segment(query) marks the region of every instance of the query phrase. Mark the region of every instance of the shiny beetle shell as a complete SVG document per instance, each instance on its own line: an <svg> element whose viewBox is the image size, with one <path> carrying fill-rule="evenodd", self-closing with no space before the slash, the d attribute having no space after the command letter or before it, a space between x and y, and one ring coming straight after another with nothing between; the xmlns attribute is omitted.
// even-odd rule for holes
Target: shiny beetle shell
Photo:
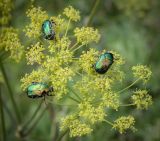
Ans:
<svg viewBox="0 0 160 141"><path fill-rule="evenodd" d="M113 62L114 59L113 54L108 52L105 53L99 56L98 60L97 61L94 66L96 72L100 74L103 74L107 72L110 67L113 63L114 61Z"/></svg>
<svg viewBox="0 0 160 141"><path fill-rule="evenodd" d="M49 40L53 40L55 37L55 31L53 30L53 26L54 22L49 20L45 20L42 25L42 32L45 39Z"/></svg>
<svg viewBox="0 0 160 141"><path fill-rule="evenodd" d="M27 96L31 98L37 98L45 96L45 95L50 96L50 94L49 93L53 91L53 87L48 87L50 86L45 83L41 82L31 82L33 83L29 85L27 89Z"/></svg>

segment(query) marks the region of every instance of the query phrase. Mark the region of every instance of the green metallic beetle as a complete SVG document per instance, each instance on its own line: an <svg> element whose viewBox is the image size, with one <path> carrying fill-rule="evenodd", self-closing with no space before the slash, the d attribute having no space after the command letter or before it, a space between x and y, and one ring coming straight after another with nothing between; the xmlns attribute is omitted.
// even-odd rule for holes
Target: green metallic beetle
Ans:
<svg viewBox="0 0 160 141"><path fill-rule="evenodd" d="M52 40L55 39L55 31L53 30L53 26L55 23L55 22L51 20L52 21L49 20L45 20L42 25L42 31L44 38L48 40Z"/></svg>
<svg viewBox="0 0 160 141"><path fill-rule="evenodd" d="M113 54L108 52L104 52L106 53L100 55L97 61L94 66L95 71L100 74L102 74L106 73L112 64L113 64L114 60Z"/></svg>
<svg viewBox="0 0 160 141"><path fill-rule="evenodd" d="M36 98L45 97L46 95L49 96L54 96L49 93L53 92L53 87L49 87L49 85L45 83L41 82L32 82L32 84L30 84L27 88L27 96L30 98Z"/></svg>

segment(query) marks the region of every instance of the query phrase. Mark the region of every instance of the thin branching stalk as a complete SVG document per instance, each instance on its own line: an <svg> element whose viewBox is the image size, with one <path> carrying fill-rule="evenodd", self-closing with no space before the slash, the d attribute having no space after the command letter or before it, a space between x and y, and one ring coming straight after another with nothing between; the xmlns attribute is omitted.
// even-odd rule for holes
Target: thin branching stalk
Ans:
<svg viewBox="0 0 160 141"><path fill-rule="evenodd" d="M24 132L23 136L25 136L29 135L31 131L35 128L38 123L43 116L48 107L49 106L46 106L39 116L37 118L33 124L29 127L27 131Z"/></svg>
<svg viewBox="0 0 160 141"><path fill-rule="evenodd" d="M133 103L129 103L131 104L123 104L119 106L125 107L132 106L136 105Z"/></svg>
<svg viewBox="0 0 160 141"><path fill-rule="evenodd" d="M131 87L140 80L140 78L136 80L133 82L133 83L121 90L116 93L121 93L126 90L130 88Z"/></svg>
<svg viewBox="0 0 160 141"><path fill-rule="evenodd" d="M70 96L67 97L74 101L78 103L80 103L80 101Z"/></svg>
<svg viewBox="0 0 160 141"><path fill-rule="evenodd" d="M76 42L71 48L72 49L78 45L80 43Z"/></svg>
<svg viewBox="0 0 160 141"><path fill-rule="evenodd" d="M78 99L82 101L82 99L72 88L68 86L69 90L71 90L71 91Z"/></svg>
<svg viewBox="0 0 160 141"><path fill-rule="evenodd" d="M5 122L4 113L3 106L3 102L1 92L1 83L0 85L0 108L1 118L2 132L2 140L5 141L6 141L6 133Z"/></svg>
<svg viewBox="0 0 160 141"><path fill-rule="evenodd" d="M33 120L34 120L38 113L42 105L43 101L44 100L42 100L33 114L29 120L23 125L22 130L26 129L27 125L28 127L30 123L31 124Z"/></svg>
<svg viewBox="0 0 160 141"><path fill-rule="evenodd" d="M81 45L79 46L72 51L74 52L82 47L84 45Z"/></svg>
<svg viewBox="0 0 160 141"><path fill-rule="evenodd" d="M99 4L100 2L100 0L95 0L95 2L91 11L90 14L88 21L86 25L89 26L91 23L96 12Z"/></svg>
<svg viewBox="0 0 160 141"><path fill-rule="evenodd" d="M64 136L68 133L68 129L64 131L59 135L59 136L56 141L61 141Z"/></svg>
<svg viewBox="0 0 160 141"><path fill-rule="evenodd" d="M69 19L66 30L65 35L66 38L68 31L71 20L72 19Z"/></svg>
<svg viewBox="0 0 160 141"><path fill-rule="evenodd" d="M18 110L17 105L14 98L12 90L10 86L8 78L4 67L2 62L0 62L0 65L1 71L3 75L6 85L8 89L11 100L13 107L14 110L16 115L17 122L20 123L21 122L21 118Z"/></svg>
<svg viewBox="0 0 160 141"><path fill-rule="evenodd" d="M113 123L107 120L104 120L105 122L112 126L113 126Z"/></svg>

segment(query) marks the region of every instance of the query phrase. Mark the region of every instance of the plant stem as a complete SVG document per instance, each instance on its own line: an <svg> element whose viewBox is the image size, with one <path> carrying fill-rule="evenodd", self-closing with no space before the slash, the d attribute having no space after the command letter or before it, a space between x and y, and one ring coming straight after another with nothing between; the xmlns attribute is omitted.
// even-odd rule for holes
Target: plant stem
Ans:
<svg viewBox="0 0 160 141"><path fill-rule="evenodd" d="M76 42L71 48L72 49L78 45L80 43Z"/></svg>
<svg viewBox="0 0 160 141"><path fill-rule="evenodd" d="M68 87L71 91L78 99L82 101L81 97L70 87L68 85Z"/></svg>
<svg viewBox="0 0 160 141"><path fill-rule="evenodd" d="M36 126L37 124L43 116L45 112L48 107L46 106L44 109L35 121L30 127L23 135L23 136L27 136Z"/></svg>
<svg viewBox="0 0 160 141"><path fill-rule="evenodd" d="M3 76L7 86L11 100L13 107L14 110L16 115L16 118L19 124L21 122L21 118L16 104L13 94L12 90L10 86L9 81L7 77L7 75L2 62L0 62L1 63L0 66Z"/></svg>
<svg viewBox="0 0 160 141"><path fill-rule="evenodd" d="M90 14L89 19L86 25L89 26L90 25L95 14L97 9L100 2L100 0L95 0L95 2Z"/></svg>
<svg viewBox="0 0 160 141"><path fill-rule="evenodd" d="M80 103L80 101L70 96L68 96L69 98L78 103Z"/></svg>
<svg viewBox="0 0 160 141"><path fill-rule="evenodd" d="M123 107L124 107L136 105L133 103L129 103L131 104L125 104L119 105Z"/></svg>
<svg viewBox="0 0 160 141"><path fill-rule="evenodd" d="M65 34L65 38L67 35L68 31L71 19L69 19L67 26L67 27Z"/></svg>
<svg viewBox="0 0 160 141"><path fill-rule="evenodd" d="M1 117L2 131L2 140L5 141L6 141L6 133L5 122L4 113L3 106L3 102L1 92L1 83L0 85L0 109Z"/></svg>
<svg viewBox="0 0 160 141"><path fill-rule="evenodd" d="M130 88L131 87L140 80L140 78L136 80L131 84L125 88L117 92L118 93L120 93Z"/></svg>
<svg viewBox="0 0 160 141"><path fill-rule="evenodd" d="M74 52L82 47L84 45L81 45L79 46L72 51Z"/></svg>
<svg viewBox="0 0 160 141"><path fill-rule="evenodd" d="M67 135L68 130L65 130L65 131L61 133L59 137L58 137L56 141L61 141L61 140L65 135L66 133Z"/></svg>
<svg viewBox="0 0 160 141"><path fill-rule="evenodd" d="M25 130L27 126L33 121L41 107L43 102L43 100L42 100L37 108L29 120L23 125L22 130L23 132L24 128Z"/></svg>
<svg viewBox="0 0 160 141"><path fill-rule="evenodd" d="M113 126L113 123L107 120L104 120L104 121L112 126Z"/></svg>

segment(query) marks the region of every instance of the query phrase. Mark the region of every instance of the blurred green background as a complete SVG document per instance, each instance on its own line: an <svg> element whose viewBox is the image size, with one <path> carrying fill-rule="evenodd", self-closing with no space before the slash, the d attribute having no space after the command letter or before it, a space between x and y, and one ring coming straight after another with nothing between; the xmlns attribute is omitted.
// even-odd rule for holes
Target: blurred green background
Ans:
<svg viewBox="0 0 160 141"><path fill-rule="evenodd" d="M110 126L104 123L99 124L96 126L94 131L91 135L79 138L70 138L66 136L63 140L69 141L147 141L160 141L160 86L159 88L160 80L160 0L99 0L92 21L89 25L99 29L102 36L99 44L94 45L98 50L107 49L117 50L126 60L126 63L123 68L126 73L124 86L133 81L129 71L133 65L140 64L144 64L149 66L153 73L152 77L147 87L153 98L154 104L146 111L138 111L132 108L123 108L118 112L111 111L112 114L108 116L113 119L122 113L125 114L131 113L135 115L136 119L136 127L138 131L134 133L128 132L122 135L114 130L112 130ZM57 122L60 115L66 112L66 107L55 107L51 106L44 114L42 107L41 111L43 115L39 122L29 135L24 139L17 139L19 126L18 129L14 118L14 113L6 85L3 81L2 75L0 72L0 82L2 82L1 88L1 92L4 105L4 112L6 132L6 140L9 141L19 140L34 141L54 141L58 133L58 124ZM29 99L24 92L21 91L20 86L20 79L26 72L30 72L32 68L26 65L25 58L18 65L11 61L5 61L5 67L11 88L14 93L14 96L23 121L28 121L38 106L41 100ZM49 15L58 15L66 6L71 5L81 11L81 21L78 25L85 25L88 19L94 5L97 0L34 0L34 6L40 6L47 11ZM12 11L12 17L10 25L21 30L27 24L28 20L25 13L30 4L30 0L14 0L14 8ZM26 38L22 35L21 40L25 42ZM2 128L0 128L0 140L2 135ZM142 87L137 84L137 88ZM58 114L60 110L61 114Z"/></svg>

